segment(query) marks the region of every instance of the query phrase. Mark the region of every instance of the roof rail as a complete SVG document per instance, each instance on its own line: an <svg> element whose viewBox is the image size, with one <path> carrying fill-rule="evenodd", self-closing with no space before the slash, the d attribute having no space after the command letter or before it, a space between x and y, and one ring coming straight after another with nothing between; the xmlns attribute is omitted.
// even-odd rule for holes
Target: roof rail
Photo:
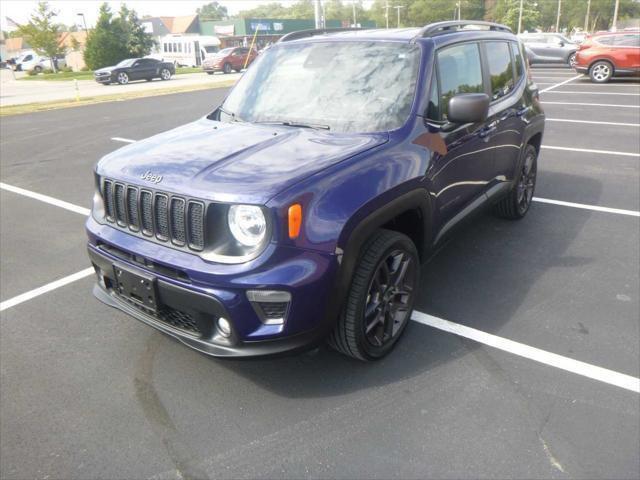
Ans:
<svg viewBox="0 0 640 480"><path fill-rule="evenodd" d="M279 39L278 43L283 42L295 40L303 38L312 37L316 35L349 31L354 31L367 30L367 28L353 27L347 27L343 28L334 28L314 29L302 30L293 32L286 34Z"/></svg>
<svg viewBox="0 0 640 480"><path fill-rule="evenodd" d="M492 22L471 20L465 20L463 21L446 21L434 23L422 27L414 38L414 39L428 37L432 37L443 34L455 32L461 30L465 27L474 27L472 26L484 27L488 30L493 31L499 31L513 33L511 29L504 25Z"/></svg>

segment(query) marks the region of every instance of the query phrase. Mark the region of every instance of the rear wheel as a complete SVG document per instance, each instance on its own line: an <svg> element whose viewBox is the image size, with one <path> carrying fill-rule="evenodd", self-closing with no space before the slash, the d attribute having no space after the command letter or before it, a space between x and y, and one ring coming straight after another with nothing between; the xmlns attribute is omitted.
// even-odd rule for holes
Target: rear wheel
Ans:
<svg viewBox="0 0 640 480"><path fill-rule="evenodd" d="M382 358L394 347L404 330L410 318L419 276L419 261L415 245L409 237L398 232L386 230L378 230L367 242L363 248L363 252L355 269L345 306L329 339L329 344L339 352L357 359L366 361Z"/></svg>
<svg viewBox="0 0 640 480"><path fill-rule="evenodd" d="M589 72L592 82L599 83L604 83L608 82L611 78L613 74L613 68L612 64L606 61L599 61L592 65Z"/></svg>
<svg viewBox="0 0 640 480"><path fill-rule="evenodd" d="M495 211L498 216L510 219L520 219L524 217L528 211L531 204L535 188L537 172L537 150L530 144L526 146L524 154L524 160L515 188L495 206Z"/></svg>
<svg viewBox="0 0 640 480"><path fill-rule="evenodd" d="M160 73L160 76L163 81L169 80L171 77L171 73L168 68L163 68Z"/></svg>
<svg viewBox="0 0 640 480"><path fill-rule="evenodd" d="M570 67L574 67L574 66L576 62L576 53L574 52L575 53L571 53L568 58L568 63Z"/></svg>
<svg viewBox="0 0 640 480"><path fill-rule="evenodd" d="M43 68L41 66L37 65L33 68L34 72L38 73L42 72Z"/></svg>
<svg viewBox="0 0 640 480"><path fill-rule="evenodd" d="M232 70L232 68L231 64L227 63L225 63L223 67L223 70L224 74L230 74Z"/></svg>
<svg viewBox="0 0 640 480"><path fill-rule="evenodd" d="M206 73L209 75L213 75L215 73L212 71L207 71Z"/></svg>

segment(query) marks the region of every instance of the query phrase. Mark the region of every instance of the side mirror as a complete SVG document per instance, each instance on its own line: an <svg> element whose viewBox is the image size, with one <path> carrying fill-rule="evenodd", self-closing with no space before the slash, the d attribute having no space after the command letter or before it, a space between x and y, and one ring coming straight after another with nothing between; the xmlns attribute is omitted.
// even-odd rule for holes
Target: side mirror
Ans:
<svg viewBox="0 0 640 480"><path fill-rule="evenodd" d="M564 47L565 46L565 42L563 41L561 41L557 44L561 47Z"/></svg>
<svg viewBox="0 0 640 480"><path fill-rule="evenodd" d="M449 122L457 124L474 123L478 123L487 119L490 101L489 96L484 93L467 93L457 95L449 100L448 114L447 117Z"/></svg>

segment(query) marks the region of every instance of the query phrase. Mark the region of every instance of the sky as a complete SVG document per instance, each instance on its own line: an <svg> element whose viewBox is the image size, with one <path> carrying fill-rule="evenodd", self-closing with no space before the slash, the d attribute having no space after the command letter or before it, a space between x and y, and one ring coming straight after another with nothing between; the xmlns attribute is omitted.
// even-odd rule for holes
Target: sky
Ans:
<svg viewBox="0 0 640 480"><path fill-rule="evenodd" d="M135 10L139 16L147 15L156 16L175 16L195 14L197 8L209 2L209 0L131 0L124 1L120 0L107 0L113 11L117 11L122 3ZM59 22L68 25L76 24L81 25L82 19L76 14L83 13L86 19L89 29L97 19L98 9L103 0L49 0L49 4L59 13L57 18ZM37 6L38 1L26 0L0 0L0 25L3 30L12 29L8 26L6 16L19 24L26 23ZM226 7L231 15L243 10L254 8L262 3L277 1L284 5L294 4L296 0L217 0ZM366 7L372 1L364 1Z"/></svg>

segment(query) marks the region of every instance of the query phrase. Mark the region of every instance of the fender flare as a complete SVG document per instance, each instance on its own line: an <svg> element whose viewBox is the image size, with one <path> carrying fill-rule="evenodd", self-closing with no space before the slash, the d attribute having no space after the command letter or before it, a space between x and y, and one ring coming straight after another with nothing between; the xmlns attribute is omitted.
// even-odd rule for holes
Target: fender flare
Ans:
<svg viewBox="0 0 640 480"><path fill-rule="evenodd" d="M433 238L432 221L433 217L432 206L429 193L425 188L417 188L401 195L386 203L383 208L375 209L370 213L363 216L357 214L353 216L343 229L338 244L344 247L337 246L336 251L339 266L327 307L327 316L326 323L333 326L339 315L350 288L352 276L361 255L361 249L365 243L375 231L404 212L412 210L418 210L422 219L423 237L423 245L416 245L418 252L423 256L430 246ZM346 236L347 231L352 232Z"/></svg>

